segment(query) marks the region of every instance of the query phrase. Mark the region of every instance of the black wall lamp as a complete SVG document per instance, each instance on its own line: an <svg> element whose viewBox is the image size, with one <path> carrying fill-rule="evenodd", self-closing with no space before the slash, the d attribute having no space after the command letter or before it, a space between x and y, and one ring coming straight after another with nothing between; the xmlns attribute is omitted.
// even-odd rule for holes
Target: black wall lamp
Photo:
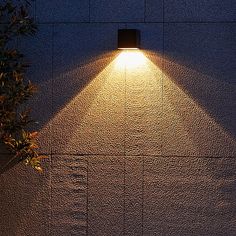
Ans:
<svg viewBox="0 0 236 236"><path fill-rule="evenodd" d="M140 47L140 31L136 29L119 29L118 32L118 49L139 49Z"/></svg>

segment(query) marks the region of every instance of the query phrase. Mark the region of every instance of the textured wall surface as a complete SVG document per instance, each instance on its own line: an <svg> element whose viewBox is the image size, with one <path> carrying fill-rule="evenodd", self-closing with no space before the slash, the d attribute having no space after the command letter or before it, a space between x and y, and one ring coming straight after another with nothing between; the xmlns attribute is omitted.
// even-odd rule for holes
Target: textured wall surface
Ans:
<svg viewBox="0 0 236 236"><path fill-rule="evenodd" d="M36 0L31 8L40 30L36 37L19 41L19 46L32 63L28 76L39 85L40 91L34 101L34 116L39 121L41 151L49 156L44 165L44 172L41 176L23 165L16 166L0 176L0 236L68 236L72 235L107 236L127 235L190 236L236 236L236 66L236 0L230 0L51 0ZM116 50L118 28L138 28L141 32L142 52L124 53Z"/></svg>

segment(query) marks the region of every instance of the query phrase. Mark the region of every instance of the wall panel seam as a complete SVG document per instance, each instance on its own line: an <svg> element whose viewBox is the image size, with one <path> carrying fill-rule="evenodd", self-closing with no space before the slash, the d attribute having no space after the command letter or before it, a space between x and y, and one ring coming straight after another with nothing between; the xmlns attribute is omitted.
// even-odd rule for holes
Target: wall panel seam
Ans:
<svg viewBox="0 0 236 236"><path fill-rule="evenodd" d="M158 24L162 23L167 24L171 23L175 23L198 24L236 24L236 21L144 21L132 21L128 22L120 21L96 21L90 22L86 21L82 22L65 21L67 22L61 21L48 21L44 22L37 22L38 25L43 24L41 25L48 24L120 24L133 24L138 23L136 24L147 23L145 24L151 23L149 24L156 23ZM2 24L1 22L0 24Z"/></svg>

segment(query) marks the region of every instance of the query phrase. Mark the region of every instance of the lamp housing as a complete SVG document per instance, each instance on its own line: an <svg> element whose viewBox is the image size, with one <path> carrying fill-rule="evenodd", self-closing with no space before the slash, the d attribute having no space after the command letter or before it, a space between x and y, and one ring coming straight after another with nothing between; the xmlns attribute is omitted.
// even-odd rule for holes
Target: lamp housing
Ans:
<svg viewBox="0 0 236 236"><path fill-rule="evenodd" d="M118 49L139 49L140 47L140 31L136 29L119 29L118 32Z"/></svg>

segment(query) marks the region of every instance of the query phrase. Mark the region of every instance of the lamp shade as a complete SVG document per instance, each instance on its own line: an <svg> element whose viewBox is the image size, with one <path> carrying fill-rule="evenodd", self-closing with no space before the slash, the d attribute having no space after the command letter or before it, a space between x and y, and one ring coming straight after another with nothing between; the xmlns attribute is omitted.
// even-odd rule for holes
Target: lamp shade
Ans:
<svg viewBox="0 0 236 236"><path fill-rule="evenodd" d="M140 34L139 30L135 29L119 29L118 32L118 49L138 49L140 46Z"/></svg>

